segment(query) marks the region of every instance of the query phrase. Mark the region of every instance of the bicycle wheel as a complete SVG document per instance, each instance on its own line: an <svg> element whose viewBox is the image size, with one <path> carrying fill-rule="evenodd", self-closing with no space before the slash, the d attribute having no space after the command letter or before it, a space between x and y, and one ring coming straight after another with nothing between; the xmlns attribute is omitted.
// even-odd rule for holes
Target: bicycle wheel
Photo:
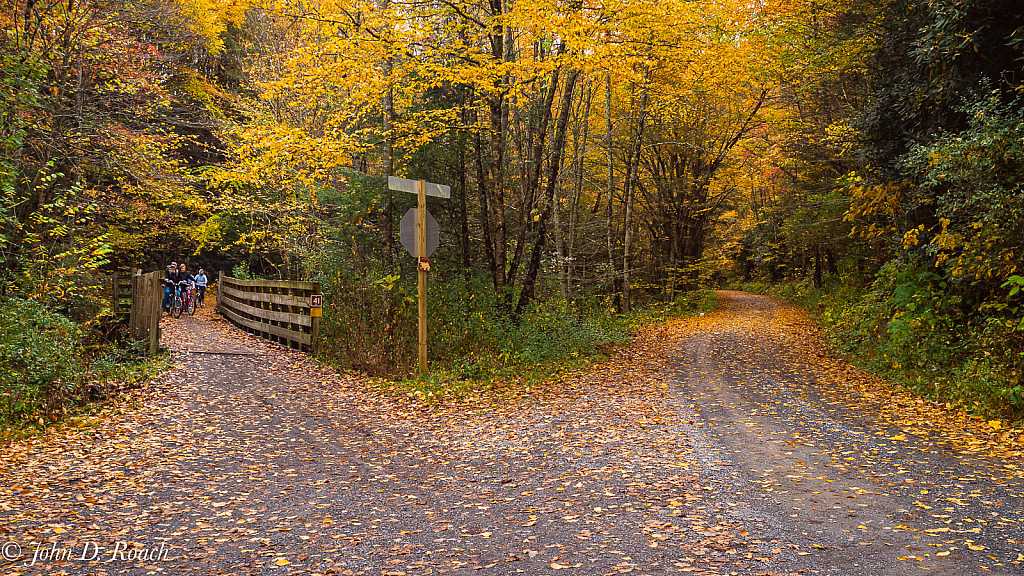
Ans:
<svg viewBox="0 0 1024 576"><path fill-rule="evenodd" d="M187 311L190 316L194 315L196 308L196 298L192 295L188 295Z"/></svg>
<svg viewBox="0 0 1024 576"><path fill-rule="evenodd" d="M180 318L182 311L182 301L181 297L176 295L174 298L171 311L173 316L176 318Z"/></svg>

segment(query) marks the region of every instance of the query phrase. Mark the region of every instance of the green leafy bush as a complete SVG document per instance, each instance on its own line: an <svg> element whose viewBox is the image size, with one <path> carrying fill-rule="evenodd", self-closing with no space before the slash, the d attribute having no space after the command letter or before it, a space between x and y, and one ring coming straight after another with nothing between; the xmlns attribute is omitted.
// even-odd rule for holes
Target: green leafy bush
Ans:
<svg viewBox="0 0 1024 576"><path fill-rule="evenodd" d="M519 318L513 318L496 298L493 290L482 277L468 280L458 277L443 282L428 283L428 348L432 365L474 375L518 365L534 364L590 355L602 345L622 341L628 334L622 321L601 306L592 306L584 310L569 310L556 302L541 302ZM333 363L375 375L404 377L413 371L417 359L418 323L416 285L395 275L369 274L364 278L338 270L332 279L320 274L321 290L329 296L321 326L320 354Z"/></svg>
<svg viewBox="0 0 1024 576"><path fill-rule="evenodd" d="M912 260L894 259L881 269L872 285L864 291L836 281L816 290L808 280L778 285L748 283L739 287L751 291L776 295L805 306L826 330L826 335L835 349L863 367L885 378L912 389L922 396L992 418L1019 422L1024 416L1024 387L1022 383L1022 332L1018 326L1022 309L1019 291L1010 295L1014 283L1006 282L1006 292L981 305L965 308L962 295L951 290L942 276Z"/></svg>
<svg viewBox="0 0 1024 576"><path fill-rule="evenodd" d="M37 302L13 299L0 305L0 383L2 419L7 423L14 423L61 411L74 399L80 387L86 366L81 356L82 336L76 324L64 316L50 311Z"/></svg>
<svg viewBox="0 0 1024 576"><path fill-rule="evenodd" d="M398 282L398 276L378 274L361 277L350 270L335 270L333 274L322 272L313 278L320 283L325 299L324 315L321 321L319 354L329 362L343 368L358 370L372 375L381 376L405 373L415 360L417 333L415 300L410 296L407 287Z"/></svg>
<svg viewBox="0 0 1024 576"><path fill-rule="evenodd" d="M714 293L708 290L680 294L676 302L643 308L630 315L619 315L599 297L579 301L572 307L560 299L538 300L519 318L509 313L509 306L498 298L486 274L433 278L428 283L428 349L431 373L424 377L414 376L417 359L418 323L415 275L404 278L378 271L350 269L339 259L321 264L312 279L319 282L325 297L324 315L320 325L320 358L334 365L396 380L398 389L414 392L429 400L438 400L513 381L531 381L546 376L553 368L578 364L606 352L608 346L626 342L636 326L709 307Z"/></svg>
<svg viewBox="0 0 1024 576"><path fill-rule="evenodd" d="M86 333L86 328L37 300L10 299L0 303L0 430L22 429L55 421L75 408L103 398L110 392L133 386L148 378L160 368L160 362L145 359L139 346L133 342L93 342L96 336Z"/></svg>
<svg viewBox="0 0 1024 576"><path fill-rule="evenodd" d="M248 262L243 262L236 265L232 268L231 276L238 279L243 280L249 280L253 278L249 267Z"/></svg>

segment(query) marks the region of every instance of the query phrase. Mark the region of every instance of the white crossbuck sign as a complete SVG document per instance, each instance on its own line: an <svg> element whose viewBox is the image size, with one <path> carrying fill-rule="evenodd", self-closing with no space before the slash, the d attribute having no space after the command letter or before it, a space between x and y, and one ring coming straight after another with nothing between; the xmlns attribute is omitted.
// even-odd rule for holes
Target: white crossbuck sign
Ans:
<svg viewBox="0 0 1024 576"><path fill-rule="evenodd" d="M408 193L417 194L417 180L388 176L388 186L391 190L407 192ZM450 186L427 182L425 185L425 191L426 195L447 199L450 198Z"/></svg>

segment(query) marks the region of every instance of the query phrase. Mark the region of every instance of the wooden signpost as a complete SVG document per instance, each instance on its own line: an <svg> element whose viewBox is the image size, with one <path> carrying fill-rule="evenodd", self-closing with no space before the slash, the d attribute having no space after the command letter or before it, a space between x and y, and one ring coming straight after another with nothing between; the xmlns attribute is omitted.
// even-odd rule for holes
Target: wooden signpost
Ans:
<svg viewBox="0 0 1024 576"><path fill-rule="evenodd" d="M426 207L426 195L450 199L450 187L421 180L413 180L388 176L388 189L417 194L417 207L415 211L415 230L412 225L407 225L407 220L411 223L414 219L409 217L413 211L406 215L400 228L402 244L417 260L418 282L419 350L419 373L425 374L427 370L426 274L429 269L429 256L437 245L436 221L428 213ZM433 243L428 244L428 235L432 236ZM408 237L414 234L415 243ZM430 223L432 229L427 230ZM411 249L412 244L416 250Z"/></svg>

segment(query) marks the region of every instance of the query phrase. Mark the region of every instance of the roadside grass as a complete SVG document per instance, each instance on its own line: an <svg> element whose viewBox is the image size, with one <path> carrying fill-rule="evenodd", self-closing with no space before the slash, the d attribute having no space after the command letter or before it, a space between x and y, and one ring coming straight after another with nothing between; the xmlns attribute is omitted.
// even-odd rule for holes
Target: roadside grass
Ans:
<svg viewBox="0 0 1024 576"><path fill-rule="evenodd" d="M392 379L377 378L375 382L380 391L393 396L400 395L428 406L477 401L502 402L547 389L555 375L581 369L606 359L619 347L628 344L636 332L645 326L716 309L719 300L711 289L684 293L672 303L648 304L628 314L616 314L605 305L572 310L557 302L543 303L516 323L500 323L479 340L487 343L462 356L444 357L432 363L428 374Z"/></svg>
<svg viewBox="0 0 1024 576"><path fill-rule="evenodd" d="M1004 427L1024 427L1024 399L1020 398L1020 369L1012 352L1003 349L986 333L984 323L966 326L940 322L907 321L889 297L875 289L860 289L839 281L825 282L822 288L815 288L809 279L773 285L767 282L735 283L728 288L777 297L801 306L824 331L827 342L832 350L859 368L951 409L956 409L982 417L997 429Z"/></svg>

